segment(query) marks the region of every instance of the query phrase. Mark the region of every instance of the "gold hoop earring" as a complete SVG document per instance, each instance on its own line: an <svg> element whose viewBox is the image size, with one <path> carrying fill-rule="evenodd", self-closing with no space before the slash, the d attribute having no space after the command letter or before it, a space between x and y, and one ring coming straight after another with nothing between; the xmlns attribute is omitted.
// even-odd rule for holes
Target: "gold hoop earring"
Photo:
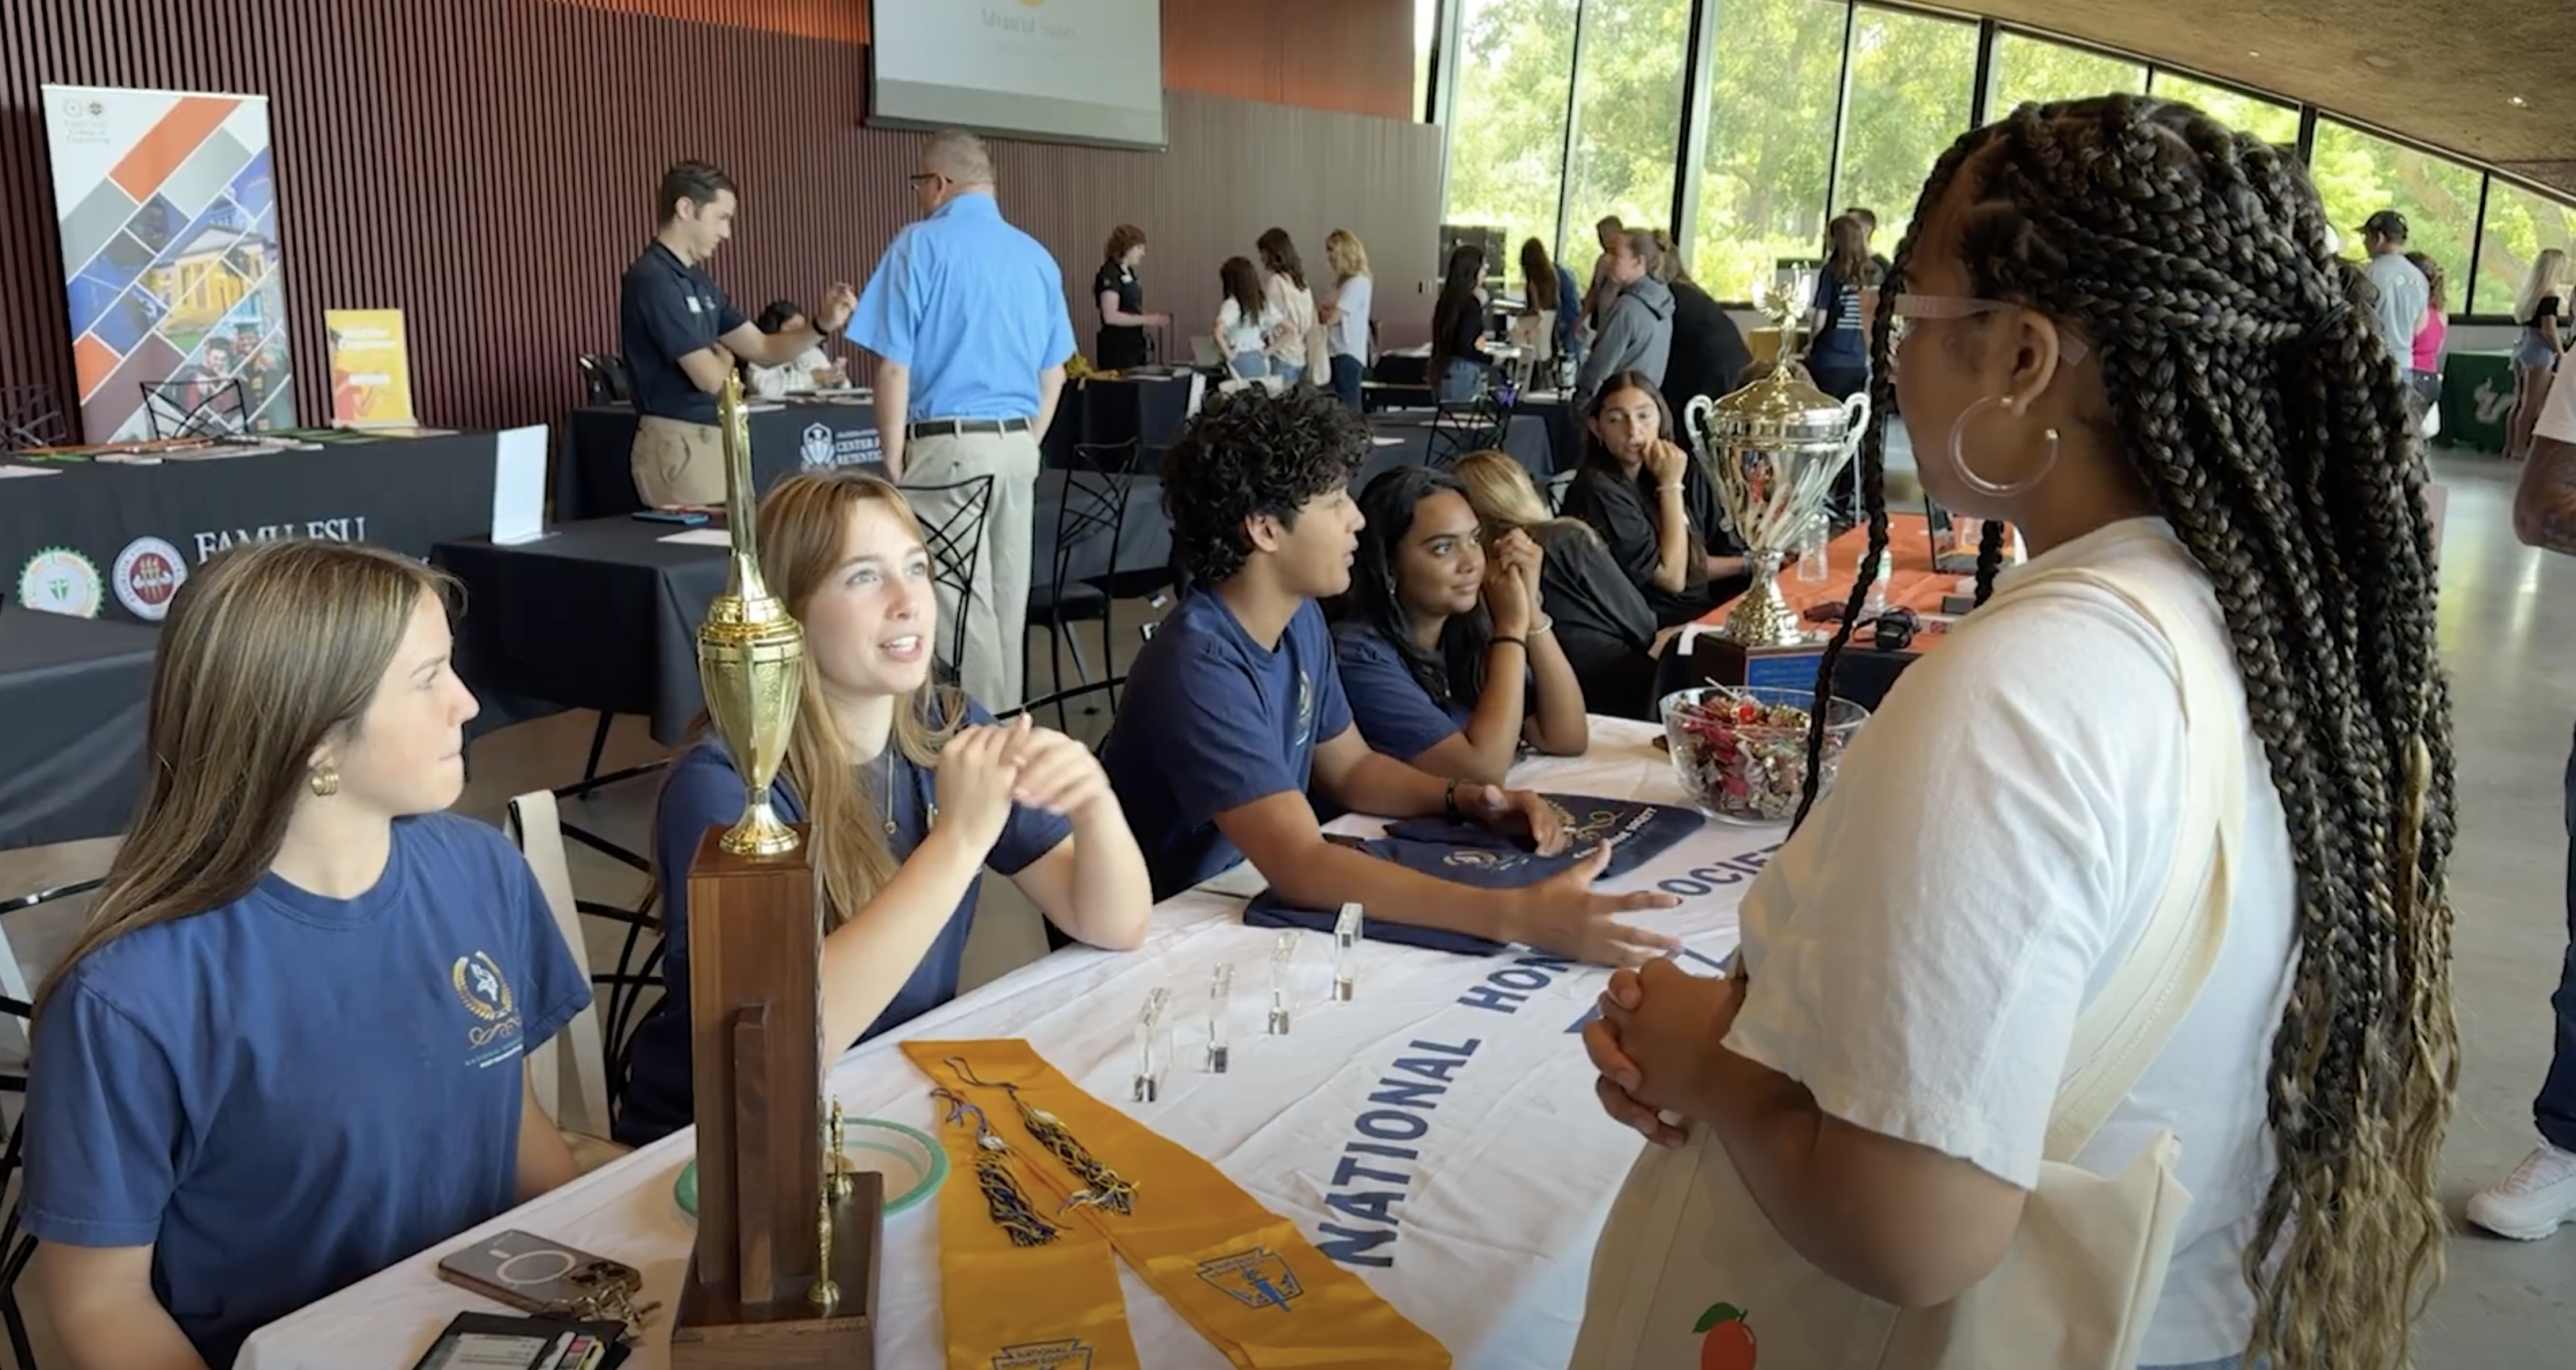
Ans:
<svg viewBox="0 0 2576 1370"><path fill-rule="evenodd" d="M308 777L308 785L313 795L317 797L326 798L336 794L340 787L339 773L334 769L325 767L312 771Z"/></svg>

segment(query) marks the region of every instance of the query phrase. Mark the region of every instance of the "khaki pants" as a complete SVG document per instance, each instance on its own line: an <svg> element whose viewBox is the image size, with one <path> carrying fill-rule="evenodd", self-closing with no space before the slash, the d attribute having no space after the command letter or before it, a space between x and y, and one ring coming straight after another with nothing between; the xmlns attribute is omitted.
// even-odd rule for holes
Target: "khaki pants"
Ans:
<svg viewBox="0 0 2576 1370"><path fill-rule="evenodd" d="M719 427L663 417L642 416L631 449L631 468L637 495L648 509L683 505L722 506L726 499L726 466Z"/></svg>
<svg viewBox="0 0 2576 1370"><path fill-rule="evenodd" d="M989 475L992 483L973 571L971 596L963 602L945 570L936 588L940 619L935 645L938 658L956 670L968 695L998 714L1022 703L1026 657L1025 632L1030 589L1036 479L1041 465L1040 447L1032 433L914 436L907 441L901 485L937 555L941 528L956 537L970 520L964 511L976 492L971 488L936 490ZM957 627L962 613L965 626L962 663L956 659ZM967 549L960 545L947 555L952 562L963 562Z"/></svg>

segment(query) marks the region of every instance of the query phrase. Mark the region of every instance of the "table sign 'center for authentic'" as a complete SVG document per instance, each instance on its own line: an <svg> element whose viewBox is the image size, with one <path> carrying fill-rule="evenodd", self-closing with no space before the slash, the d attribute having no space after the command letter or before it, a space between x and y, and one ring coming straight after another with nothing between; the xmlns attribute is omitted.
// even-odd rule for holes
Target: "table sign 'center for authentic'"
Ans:
<svg viewBox="0 0 2576 1370"><path fill-rule="evenodd" d="M833 1055L823 1040L819 969L823 922L819 880L799 830L777 819L770 796L798 713L805 649L802 629L766 585L759 563L747 421L738 377L729 377L720 399L732 565L726 591L715 599L698 634L700 672L708 714L747 787L745 813L730 829L703 835L689 872L693 1080L697 1111L698 1234L673 1333L673 1370L740 1370L819 1365L865 1369L873 1364L882 1185L877 1173L836 1176L837 1138L825 1141L824 1071Z"/></svg>

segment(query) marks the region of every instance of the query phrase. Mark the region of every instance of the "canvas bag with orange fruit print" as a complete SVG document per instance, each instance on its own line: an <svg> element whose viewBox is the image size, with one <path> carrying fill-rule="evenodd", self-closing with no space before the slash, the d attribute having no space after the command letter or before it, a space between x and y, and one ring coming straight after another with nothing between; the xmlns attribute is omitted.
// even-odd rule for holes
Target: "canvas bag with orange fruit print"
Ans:
<svg viewBox="0 0 2576 1370"><path fill-rule="evenodd" d="M1959 1299L1931 1309L1902 1309L1859 1293L1812 1266L1784 1240L1744 1187L1722 1143L1704 1126L1680 1149L1648 1148L1615 1202L1592 1265L1589 1305L1570 1370L2130 1370L2164 1285L2177 1228L2191 1197L2173 1173L2181 1143L2164 1131L2119 1175L2097 1176L2070 1163L2154 1060L2205 981L2223 941L2233 887L2233 853L2243 816L2245 746L2222 666L2162 591L2095 568L2042 571L1993 597L2024 594L2037 584L2083 581L2128 601L2175 647L2186 725L2188 815L2207 816L2179 833L2171 874L2139 942L2112 981L2079 1017L2051 1118L2041 1174L2003 1264Z"/></svg>

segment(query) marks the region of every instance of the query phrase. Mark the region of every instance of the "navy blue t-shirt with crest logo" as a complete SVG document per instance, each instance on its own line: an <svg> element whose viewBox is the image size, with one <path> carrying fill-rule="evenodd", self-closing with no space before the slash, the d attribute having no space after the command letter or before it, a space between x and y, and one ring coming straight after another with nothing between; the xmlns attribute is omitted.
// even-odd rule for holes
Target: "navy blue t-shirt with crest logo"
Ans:
<svg viewBox="0 0 2576 1370"><path fill-rule="evenodd" d="M225 1370L253 1330L495 1216L515 1203L524 1052L549 1038L590 1002L590 988L523 857L492 827L440 813L395 822L389 862L372 890L349 900L322 898L270 874L232 904L125 934L80 961L50 996L34 1029L26 1119L25 1223L40 1241L92 1249L153 1245L153 1292L213 1370Z"/></svg>
<svg viewBox="0 0 2576 1370"><path fill-rule="evenodd" d="M1244 855L1215 827L1215 815L1276 794L1307 789L1315 748L1353 726L1329 629L1319 606L1308 600L1295 613L1274 650L1257 644L1213 591L1196 589L1173 610L1135 660L1101 760L1145 858L1158 901L1238 865Z"/></svg>

